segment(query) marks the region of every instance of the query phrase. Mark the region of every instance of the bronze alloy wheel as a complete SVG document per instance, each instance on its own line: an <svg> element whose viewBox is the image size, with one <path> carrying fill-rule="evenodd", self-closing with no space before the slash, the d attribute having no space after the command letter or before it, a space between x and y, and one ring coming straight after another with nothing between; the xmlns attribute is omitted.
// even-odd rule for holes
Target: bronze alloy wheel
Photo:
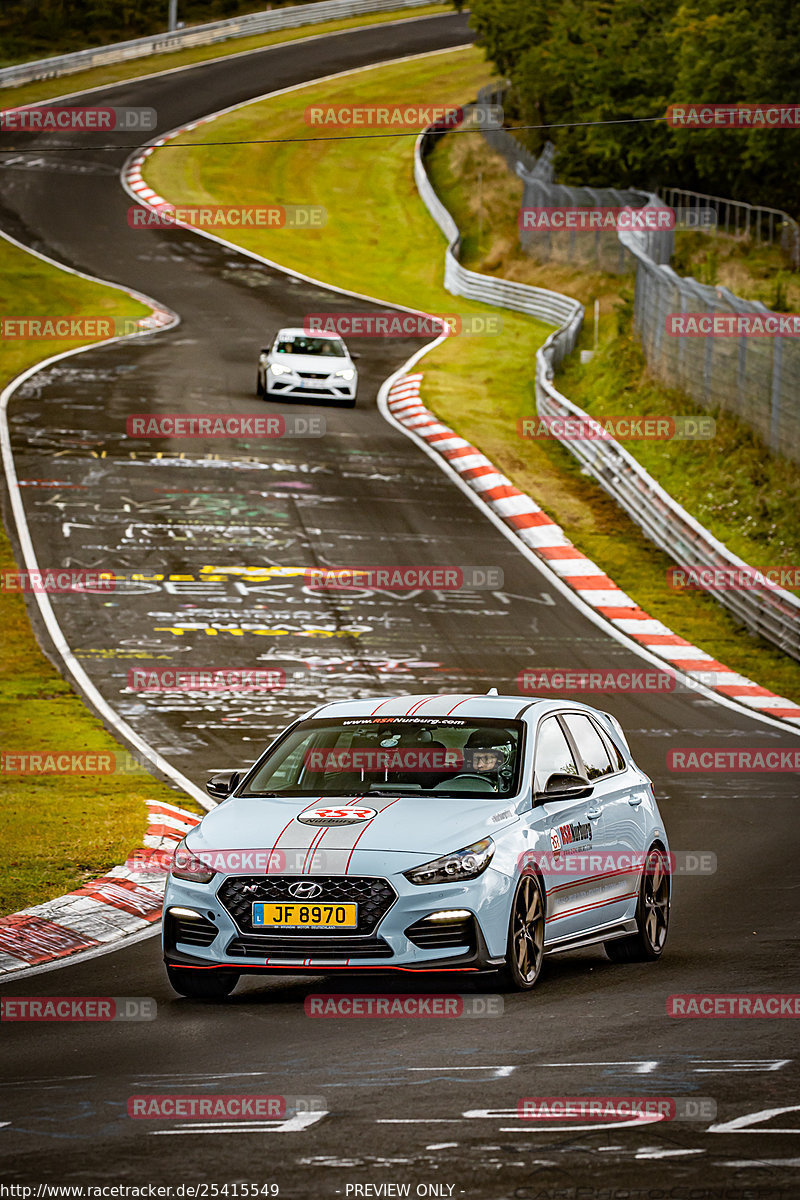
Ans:
<svg viewBox="0 0 800 1200"><path fill-rule="evenodd" d="M538 876L531 874L522 877L517 887L512 905L507 946L506 965L503 973L506 984L515 990L529 990L533 988L541 971L544 942L545 908L542 886Z"/></svg>
<svg viewBox="0 0 800 1200"><path fill-rule="evenodd" d="M605 942L606 955L614 962L652 961L661 957L667 937L670 913L670 877L667 855L661 847L653 847L648 854L641 881L636 911L637 932L630 936Z"/></svg>

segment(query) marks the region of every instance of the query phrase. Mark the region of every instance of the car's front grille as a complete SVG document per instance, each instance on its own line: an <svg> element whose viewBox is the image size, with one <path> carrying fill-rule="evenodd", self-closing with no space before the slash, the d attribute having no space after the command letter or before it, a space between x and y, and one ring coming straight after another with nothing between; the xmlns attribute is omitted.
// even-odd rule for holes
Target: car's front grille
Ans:
<svg viewBox="0 0 800 1200"><path fill-rule="evenodd" d="M394 956L391 948L381 937L370 937L362 938L337 936L323 940L307 936L288 938L272 934L265 935L242 936L232 940L226 951L227 957L260 958L278 958L282 957L318 959L385 958Z"/></svg>
<svg viewBox="0 0 800 1200"><path fill-rule="evenodd" d="M463 947L474 948L475 942L474 918L469 916L452 922L433 921L428 918L421 919L406 929L405 933L411 942L420 948L427 949Z"/></svg>
<svg viewBox="0 0 800 1200"><path fill-rule="evenodd" d="M196 917L176 916L168 911L165 918L165 940L168 945L175 946L178 942L199 947L207 947L213 942L219 931L213 923L200 915Z"/></svg>
<svg viewBox="0 0 800 1200"><path fill-rule="evenodd" d="M341 938L343 934L371 935L398 896L388 880L373 877L307 876L234 876L225 880L218 891L218 897L241 931L248 934L264 935L264 929L252 924L252 904L260 901L286 903L302 902L291 895L289 889L292 884L299 882L319 884L323 891L312 899L301 900L305 904L323 905L332 903L353 902L358 905L356 929L344 931L340 928L304 930L269 931L269 936L284 940L290 938L313 938L315 946L326 939Z"/></svg>
<svg viewBox="0 0 800 1200"><path fill-rule="evenodd" d="M301 371L296 372L301 378L305 379L320 380L329 378L329 373L317 373Z"/></svg>

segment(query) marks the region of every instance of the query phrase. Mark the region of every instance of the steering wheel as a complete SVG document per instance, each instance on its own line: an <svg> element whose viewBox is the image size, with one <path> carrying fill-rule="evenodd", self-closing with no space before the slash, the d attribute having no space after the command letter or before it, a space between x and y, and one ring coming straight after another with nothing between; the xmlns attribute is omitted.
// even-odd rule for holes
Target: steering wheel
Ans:
<svg viewBox="0 0 800 1200"><path fill-rule="evenodd" d="M477 773L464 773L454 776L452 779L443 781L436 785L433 790L448 790L460 781L470 780L471 781L479 781L484 786L479 789L468 789L486 791L486 784L494 792L498 791L497 787L485 776Z"/></svg>

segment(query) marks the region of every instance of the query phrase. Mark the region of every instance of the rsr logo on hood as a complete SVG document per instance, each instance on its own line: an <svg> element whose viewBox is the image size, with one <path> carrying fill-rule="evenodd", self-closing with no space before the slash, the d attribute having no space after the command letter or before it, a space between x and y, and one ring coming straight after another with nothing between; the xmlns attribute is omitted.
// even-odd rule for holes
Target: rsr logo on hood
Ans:
<svg viewBox="0 0 800 1200"><path fill-rule="evenodd" d="M369 807L342 806L340 807L323 807L305 811L296 818L299 822L314 826L355 824L370 820L377 815L377 811Z"/></svg>

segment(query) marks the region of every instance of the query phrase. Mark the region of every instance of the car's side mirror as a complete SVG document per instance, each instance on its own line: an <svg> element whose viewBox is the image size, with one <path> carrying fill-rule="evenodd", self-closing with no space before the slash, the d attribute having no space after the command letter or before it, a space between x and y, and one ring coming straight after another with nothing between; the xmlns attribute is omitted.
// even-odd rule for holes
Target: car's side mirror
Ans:
<svg viewBox="0 0 800 1200"><path fill-rule="evenodd" d="M231 770L217 774L206 782L206 791L213 799L224 800L234 791L243 777L242 771Z"/></svg>
<svg viewBox="0 0 800 1200"><path fill-rule="evenodd" d="M566 772L554 772L548 778L545 784L544 791L539 793L537 797L539 801L570 799L580 799L590 796L594 790L591 782L583 777Z"/></svg>
<svg viewBox="0 0 800 1200"><path fill-rule="evenodd" d="M261 349L260 353L265 355L269 355L271 351L270 347L265 347Z"/></svg>
<svg viewBox="0 0 800 1200"><path fill-rule="evenodd" d="M349 356L353 360L359 360L363 355L359 352L351 352Z"/></svg>

